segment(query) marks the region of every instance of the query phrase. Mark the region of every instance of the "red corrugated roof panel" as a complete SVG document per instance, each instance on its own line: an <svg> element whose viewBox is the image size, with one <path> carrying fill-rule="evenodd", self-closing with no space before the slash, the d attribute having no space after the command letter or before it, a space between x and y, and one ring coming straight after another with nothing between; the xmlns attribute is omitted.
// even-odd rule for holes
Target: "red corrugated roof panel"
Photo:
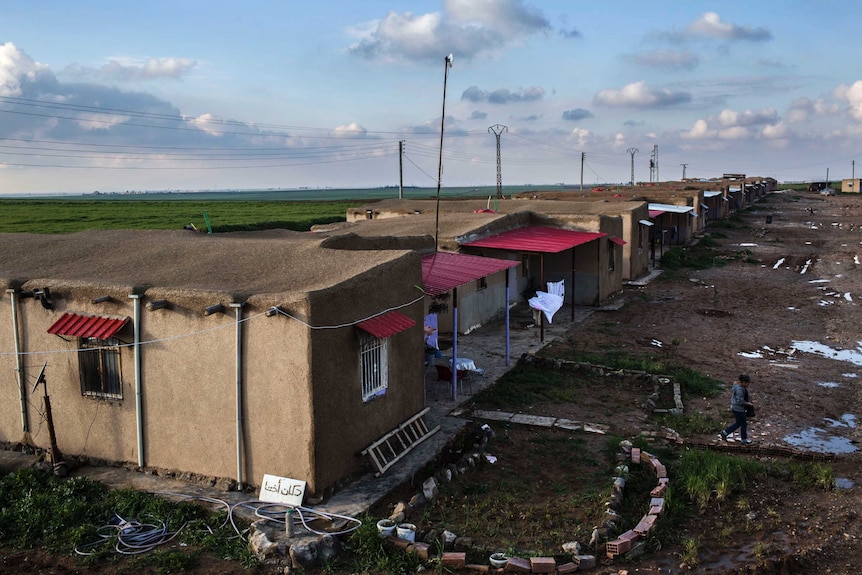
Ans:
<svg viewBox="0 0 862 575"><path fill-rule="evenodd" d="M86 316L70 313L65 313L48 329L48 333L59 335L86 338L108 339L112 337L129 321L128 317L120 319L97 316Z"/></svg>
<svg viewBox="0 0 862 575"><path fill-rule="evenodd" d="M437 252L423 256L422 261L423 287L426 294L432 296L447 292L461 285L512 267L519 265L518 261L496 259L473 255L444 252Z"/></svg>
<svg viewBox="0 0 862 575"><path fill-rule="evenodd" d="M415 325L415 321L400 312L394 310L373 317L357 324L357 326L372 335L378 338L386 338L405 330Z"/></svg>
<svg viewBox="0 0 862 575"><path fill-rule="evenodd" d="M648 210L650 218L654 218L660 215L666 213L662 210L651 209L649 210Z"/></svg>
<svg viewBox="0 0 862 575"><path fill-rule="evenodd" d="M610 241L618 245L624 245L628 242L620 238L616 237L609 237L609 241Z"/></svg>
<svg viewBox="0 0 862 575"><path fill-rule="evenodd" d="M602 232L586 232L539 226L527 226L464 244L471 247L481 247L501 249L515 251L545 253L557 253L608 235Z"/></svg>

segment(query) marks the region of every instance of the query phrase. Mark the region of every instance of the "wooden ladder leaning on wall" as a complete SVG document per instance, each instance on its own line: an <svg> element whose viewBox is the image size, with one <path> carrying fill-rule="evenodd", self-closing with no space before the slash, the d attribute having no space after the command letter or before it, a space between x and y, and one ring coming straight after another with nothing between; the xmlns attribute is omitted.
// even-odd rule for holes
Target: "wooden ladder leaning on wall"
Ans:
<svg viewBox="0 0 862 575"><path fill-rule="evenodd" d="M367 448L361 452L361 456L368 454L376 470L375 476L380 477L393 465L405 456L423 441L441 429L439 425L429 430L423 416L431 409L425 408L374 442Z"/></svg>

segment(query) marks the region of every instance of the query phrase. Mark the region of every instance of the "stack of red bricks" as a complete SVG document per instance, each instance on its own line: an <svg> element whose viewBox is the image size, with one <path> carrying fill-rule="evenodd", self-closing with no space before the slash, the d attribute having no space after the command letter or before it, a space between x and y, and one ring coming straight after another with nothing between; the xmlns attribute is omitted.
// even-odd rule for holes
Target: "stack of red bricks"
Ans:
<svg viewBox="0 0 862 575"><path fill-rule="evenodd" d="M663 496L667 490L668 480L666 467L653 455L643 451L638 448L631 447L631 460L633 464L648 464L654 471L659 482L651 492L650 507L648 513L642 517L638 524L632 529L622 534L616 539L606 543L606 553L609 559L624 554L631 550L633 544L640 538L646 538L655 526L659 517L664 511L664 500Z"/></svg>

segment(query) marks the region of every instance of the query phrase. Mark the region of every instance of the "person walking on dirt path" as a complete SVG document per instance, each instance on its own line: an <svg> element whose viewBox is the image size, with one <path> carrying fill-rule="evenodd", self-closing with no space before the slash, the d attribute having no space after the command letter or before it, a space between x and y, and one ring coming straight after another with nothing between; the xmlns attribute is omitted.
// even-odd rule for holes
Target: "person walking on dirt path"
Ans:
<svg viewBox="0 0 862 575"><path fill-rule="evenodd" d="M720 436L723 441L727 441L728 435L738 429L740 430L741 440L741 444L748 445L752 443L747 436L747 426L748 410L754 407L753 403L749 401L748 393L747 389L750 383L750 376L746 374L740 374L737 381L732 387L730 408L735 418L734 422L721 431Z"/></svg>

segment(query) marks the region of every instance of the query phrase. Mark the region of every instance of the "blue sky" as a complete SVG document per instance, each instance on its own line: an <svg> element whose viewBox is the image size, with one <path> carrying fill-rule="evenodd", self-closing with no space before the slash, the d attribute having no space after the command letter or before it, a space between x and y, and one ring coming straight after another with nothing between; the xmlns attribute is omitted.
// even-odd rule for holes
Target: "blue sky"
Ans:
<svg viewBox="0 0 862 575"><path fill-rule="evenodd" d="M403 184L433 188L437 183L444 76L446 85L442 186L496 185L496 138L488 129L500 124L502 182L508 184L580 183L582 154L584 183L629 182L634 157L635 181L650 181L649 156L657 149L659 181L688 177L709 178L732 172L795 180L850 177L862 143L862 74L855 49L862 3L826 0L596 2L539 0L354 1L293 2L249 0L239 4L195 0L137 3L86 0L78 3L47 1L3 4L0 15L0 193L121 191L132 190L395 186L399 180L399 142L404 142ZM445 57L455 56L447 75Z"/></svg>

